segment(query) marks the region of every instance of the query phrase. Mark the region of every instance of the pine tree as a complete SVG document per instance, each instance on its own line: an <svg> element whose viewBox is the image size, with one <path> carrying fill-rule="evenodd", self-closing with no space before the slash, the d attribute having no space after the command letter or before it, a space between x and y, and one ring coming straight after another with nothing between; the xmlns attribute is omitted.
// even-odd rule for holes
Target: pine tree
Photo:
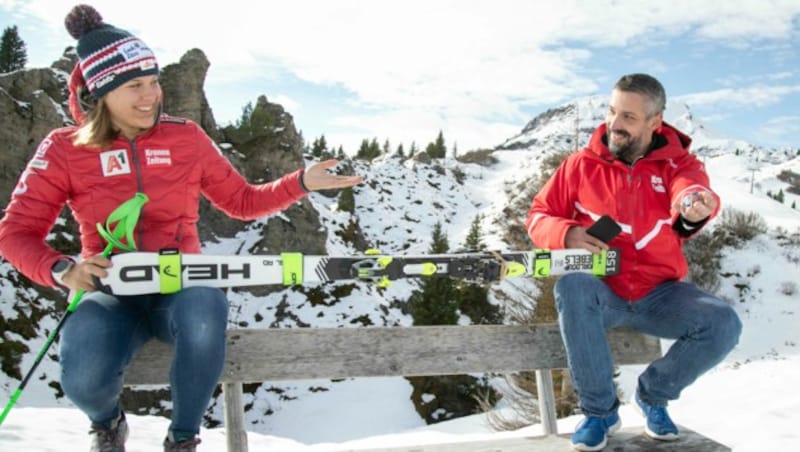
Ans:
<svg viewBox="0 0 800 452"><path fill-rule="evenodd" d="M458 319L458 302L455 296L453 281L449 278L442 278L435 277L424 279L421 285L421 291L415 291L409 300L415 325L454 325ZM433 226L431 245L429 250L430 254L442 254L449 252L449 244L447 235L442 229L442 223L438 222Z"/></svg>
<svg viewBox="0 0 800 452"><path fill-rule="evenodd" d="M322 157L323 153L327 152L327 142L323 133L319 138L314 140L311 151L312 155L316 157Z"/></svg>
<svg viewBox="0 0 800 452"><path fill-rule="evenodd" d="M422 280L421 291L416 291L411 297L410 302L415 325L430 325L453 324L457 322L460 312L469 317L474 324L493 324L500 323L502 317L499 306L488 303L488 288L481 285L445 278L430 278ZM433 254L443 254L449 252L449 245L447 235L443 232L441 223L437 223L433 226L431 244L429 252ZM478 251L487 249L480 239L481 235L480 226L481 215L476 216L464 245L466 249Z"/></svg>
<svg viewBox="0 0 800 452"><path fill-rule="evenodd" d="M357 158L362 159L369 159L369 141L366 139L362 139L362 141L356 155Z"/></svg>
<svg viewBox="0 0 800 452"><path fill-rule="evenodd" d="M355 207L355 202L354 195L352 187L347 187L342 189L339 195L338 202L338 211L345 211L350 213L354 213Z"/></svg>
<svg viewBox="0 0 800 452"><path fill-rule="evenodd" d="M435 142L436 149L438 154L442 157L439 158L444 158L446 155L447 149L443 135L443 132L440 130Z"/></svg>
<svg viewBox="0 0 800 452"><path fill-rule="evenodd" d="M402 159L406 158L405 157L404 149L402 143L400 143L397 148L396 153L396 155L400 157Z"/></svg>
<svg viewBox="0 0 800 452"><path fill-rule="evenodd" d="M482 241L481 236L480 223L482 219L482 215L477 214L473 220L465 240L464 246L466 250L471 251L482 251L486 249L486 245Z"/></svg>
<svg viewBox="0 0 800 452"><path fill-rule="evenodd" d="M461 313L469 316L473 323L500 323L499 308L487 302L487 289L478 285L455 282L449 278L428 278L422 284L422 291L417 291L412 294L410 302L415 325L429 325L456 324ZM494 405L498 396L485 377L479 379L470 375L448 375L444 376L407 377L413 388L411 399L420 415L429 423L474 413L480 407L479 399L485 400L488 396L490 405ZM441 224L437 222L432 231L431 253L447 253L449 249L448 241Z"/></svg>
<svg viewBox="0 0 800 452"><path fill-rule="evenodd" d="M458 281L456 284L456 295L459 301L459 309L461 313L469 317L474 324L497 324L502 322L502 314L499 306L489 302L488 297L488 287L479 284L471 283L464 281ZM481 229L480 224L483 216L478 213L473 220L464 243L464 248L469 251L483 251L487 249L481 238Z"/></svg>
<svg viewBox="0 0 800 452"><path fill-rule="evenodd" d="M24 42L20 37L16 25L5 28L0 40L0 73L5 73L10 72L24 68L27 62L27 57L26 46Z"/></svg>
<svg viewBox="0 0 800 452"><path fill-rule="evenodd" d="M376 137L371 140L363 139L356 155L357 158L371 161L381 155L381 148L378 142Z"/></svg>
<svg viewBox="0 0 800 452"><path fill-rule="evenodd" d="M371 160L381 155L381 148L378 142L376 137L374 137L371 141L369 147L370 160Z"/></svg>
<svg viewBox="0 0 800 452"><path fill-rule="evenodd" d="M418 150L417 149L414 141L412 141L411 146L409 152L409 158L415 157L414 156Z"/></svg>
<svg viewBox="0 0 800 452"><path fill-rule="evenodd" d="M234 128L229 135L229 140L234 143L240 144L252 139L254 130L253 123L253 119L254 107L252 102L249 102L242 107L242 112L239 118L234 122Z"/></svg>
<svg viewBox="0 0 800 452"><path fill-rule="evenodd" d="M251 119L253 112L253 106L252 102L248 102L242 109L242 113L239 119L236 123L236 127L249 127Z"/></svg>
<svg viewBox="0 0 800 452"><path fill-rule="evenodd" d="M382 153L386 155L389 155L391 151L391 147L388 138L387 138L384 143L382 150Z"/></svg>
<svg viewBox="0 0 800 452"><path fill-rule="evenodd" d="M266 98L264 96L260 96L255 106L253 107L249 122L250 124L251 131L254 136L261 135L266 131L270 131L274 130L277 120L273 112L267 108Z"/></svg>
<svg viewBox="0 0 800 452"><path fill-rule="evenodd" d="M318 147L318 139L314 139L310 148L306 145L306 151L310 153L316 157L320 157L318 151L316 151ZM317 152L316 154L314 153Z"/></svg>
<svg viewBox="0 0 800 452"><path fill-rule="evenodd" d="M434 226L432 232L431 247L429 251L432 254L444 254L449 252L449 243L447 234L443 231L441 222L437 222Z"/></svg>
<svg viewBox="0 0 800 452"><path fill-rule="evenodd" d="M426 149L426 153L432 158L445 158L447 149L445 143L441 129L435 141L427 145Z"/></svg>

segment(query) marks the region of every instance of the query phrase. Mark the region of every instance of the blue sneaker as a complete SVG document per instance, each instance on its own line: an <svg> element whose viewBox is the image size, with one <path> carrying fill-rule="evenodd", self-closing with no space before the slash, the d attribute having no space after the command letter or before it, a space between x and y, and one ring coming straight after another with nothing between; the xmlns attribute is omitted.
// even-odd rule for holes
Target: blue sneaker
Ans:
<svg viewBox="0 0 800 452"><path fill-rule="evenodd" d="M575 450L584 451L598 451L603 449L607 443L607 437L610 436L620 428L621 422L619 415L615 411L610 417L603 418L592 416L586 416L577 426L575 431L572 436L571 443Z"/></svg>
<svg viewBox="0 0 800 452"><path fill-rule="evenodd" d="M678 429L669 416L665 406L661 406L649 405L641 400L637 393L635 397L635 405L646 419L645 428L646 435L654 439L665 441L675 441L679 436Z"/></svg>

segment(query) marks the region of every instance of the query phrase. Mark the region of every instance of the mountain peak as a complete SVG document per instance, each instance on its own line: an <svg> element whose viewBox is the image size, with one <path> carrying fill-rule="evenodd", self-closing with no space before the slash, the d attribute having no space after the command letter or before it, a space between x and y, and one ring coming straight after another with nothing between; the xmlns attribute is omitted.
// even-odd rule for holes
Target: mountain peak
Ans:
<svg viewBox="0 0 800 452"><path fill-rule="evenodd" d="M589 140L595 129L604 121L608 107L608 95L595 95L575 99L544 111L529 121L518 134L508 139L495 148L499 150L537 149L560 151L582 148ZM668 100L664 114L664 120L692 138L692 151L698 155L711 156L743 151L747 154L759 154L769 153L773 151L739 140L728 138L715 131L693 113L690 105L680 100Z"/></svg>

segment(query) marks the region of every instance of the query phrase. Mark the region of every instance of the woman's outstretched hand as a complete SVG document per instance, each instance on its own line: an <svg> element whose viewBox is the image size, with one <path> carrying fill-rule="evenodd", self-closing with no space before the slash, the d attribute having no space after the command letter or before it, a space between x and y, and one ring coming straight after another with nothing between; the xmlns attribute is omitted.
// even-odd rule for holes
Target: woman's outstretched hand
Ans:
<svg viewBox="0 0 800 452"><path fill-rule="evenodd" d="M303 185L310 191L346 188L360 183L364 180L362 176L342 176L330 173L327 170L336 166L339 162L335 159L331 159L316 163L306 169L303 175Z"/></svg>

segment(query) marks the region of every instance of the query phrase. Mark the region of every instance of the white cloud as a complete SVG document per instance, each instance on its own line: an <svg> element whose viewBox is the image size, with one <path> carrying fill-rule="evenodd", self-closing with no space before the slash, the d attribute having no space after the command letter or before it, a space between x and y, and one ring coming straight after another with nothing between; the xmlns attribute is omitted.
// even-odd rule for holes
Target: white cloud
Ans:
<svg viewBox="0 0 800 452"><path fill-rule="evenodd" d="M269 99L272 102L279 104L284 107L285 110L293 114L294 114L302 109L301 103L290 96L283 94L279 94Z"/></svg>
<svg viewBox="0 0 800 452"><path fill-rule="evenodd" d="M694 2L706 8L705 12L716 12L716 15L712 14L707 16L701 12L701 16L708 20L699 24L698 33L702 36L716 40L754 38L783 39L791 37L793 21L800 10L800 4L795 0L749 0L745 1L725 2L723 6L712 2Z"/></svg>
<svg viewBox="0 0 800 452"><path fill-rule="evenodd" d="M717 123L725 121L733 117L733 115L728 111L723 112L719 112L708 114L703 114L703 120L708 123Z"/></svg>
<svg viewBox="0 0 800 452"><path fill-rule="evenodd" d="M790 71L785 71L783 72L768 74L766 77L770 80L784 80L792 78L796 75L796 74Z"/></svg>
<svg viewBox="0 0 800 452"><path fill-rule="evenodd" d="M586 68L595 47L640 45L689 36L723 46L752 47L770 40L790 41L797 34L795 22L800 15L800 3L796 0L760 0L722 1L673 0L668 3L651 0L563 0L555 1L533 0L408 0L401 2L345 0L298 0L282 2L248 2L240 0L204 5L186 1L140 0L133 5L115 0L95 0L91 2L110 23L139 35L156 51L162 66L175 62L190 48L202 48L211 63L206 81L218 85L245 80L275 80L286 75L304 82L332 87L349 95L350 108L379 113L380 120L358 116L362 124L385 125L390 118L408 118L421 112L435 118L434 125L474 123L476 128L501 129L508 123L522 124L529 119L524 109L598 92L598 80L609 68ZM74 42L63 28L63 17L76 2L72 0L0 0L4 7L34 15L49 25L47 43L60 50ZM710 103L723 102L769 104L781 97L780 87L722 90L694 95L693 102ZM394 137L405 123L399 123L385 134ZM457 131L477 138L484 132ZM257 92L272 95L268 86ZM664 69L654 59L653 68ZM383 134L382 128L370 133Z"/></svg>
<svg viewBox="0 0 800 452"><path fill-rule="evenodd" d="M759 85L782 81L785 83L791 83L791 79L796 78L800 78L800 72L794 71L780 71L778 72L769 72L750 75L745 76L741 74L731 73L727 74L723 77L715 79L715 82L723 86L729 87L733 87L741 85Z"/></svg>
<svg viewBox="0 0 800 452"><path fill-rule="evenodd" d="M757 134L764 136L765 140L784 146L798 147L798 142L797 138L800 133L800 115L789 115L785 116L780 116L771 118L767 121L758 127Z"/></svg>
<svg viewBox="0 0 800 452"><path fill-rule="evenodd" d="M757 106L755 107L762 107L779 103L783 97L800 92L800 85L784 85L768 86L761 85L741 88L728 88L717 90L680 96L676 96L675 101L684 102L693 107Z"/></svg>
<svg viewBox="0 0 800 452"><path fill-rule="evenodd" d="M736 1L714 0L700 2L693 0L673 0L669 2L633 0L599 1L586 0L579 1L569 16L565 33L560 38L584 40L598 45L619 46L638 44L642 40L659 40L688 33L707 39L717 40L724 44L732 45L736 41L751 41L761 39L791 39L793 22L800 12L800 4L795 0L740 0ZM563 7L564 2L558 2L558 8Z"/></svg>
<svg viewBox="0 0 800 452"><path fill-rule="evenodd" d="M93 3L109 23L137 32L168 62L176 61L189 47L203 48L212 63L209 75L229 79L273 72L279 67L310 83L338 84L355 94L361 103L396 107L405 105L440 108L480 114L487 112L512 117L519 114L516 102L547 103L569 96L594 92L596 83L582 75L581 64L590 56L586 50L573 50L563 44L566 40L579 40L595 45L621 45L653 36L662 39L694 29L699 36L720 40L735 38L784 37L791 33L792 18L800 13L798 1L747 1L743 2L678 0L666 4L636 0L608 2L567 0L558 2L501 0L493 2L453 0L431 2L418 0L400 2L322 1L304 0L277 3L230 0L218 6L198 6L195 2L141 0L136 7L110 0L98 0ZM26 9L63 29L63 16L75 2L71 0L30 0Z"/></svg>

